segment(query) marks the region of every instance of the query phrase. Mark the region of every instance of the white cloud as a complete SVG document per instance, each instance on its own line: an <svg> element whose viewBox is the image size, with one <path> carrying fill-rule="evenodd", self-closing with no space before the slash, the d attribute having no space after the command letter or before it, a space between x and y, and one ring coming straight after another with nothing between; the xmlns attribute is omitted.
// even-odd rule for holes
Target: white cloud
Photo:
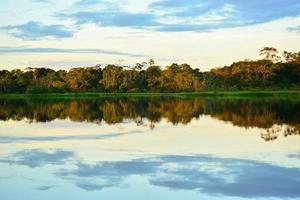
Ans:
<svg viewBox="0 0 300 200"><path fill-rule="evenodd" d="M20 24L24 24L33 19L44 25L60 25L60 27L73 27L74 31L73 36L68 38L47 40L43 38L39 40L29 41L14 38L2 31L0 37L1 46L16 47L24 46L32 48L90 49L98 49L146 55L148 56L143 58L132 57L124 55L101 55L90 52L83 54L74 53L66 55L62 52L40 54L35 52L19 53L0 55L0 68L11 68L22 67L28 64L39 64L50 67L76 64L83 65L85 61L89 65L97 62L106 63L113 63L122 57L130 65L153 57L159 64L164 65L173 62L188 62L194 67L200 67L203 71L216 66L228 65L235 61L247 58L254 59L258 58L258 51L265 46L273 46L280 50L299 51L300 42L298 33L289 31L293 26L293 31L300 23L300 17L282 18L283 14L277 14L281 11L285 13L290 9L295 9L288 6L271 11L279 19L275 20L267 13L262 16L254 13L246 13L258 19L259 25L251 22L245 24L244 18L234 18L246 9L251 10L260 5L267 6L267 3L255 1L236 5L233 0L225 4L217 3L201 15L198 11L206 6L194 0L183 1L179 10L179 4L174 4L170 1L166 1L169 7L164 4L164 9L158 9L150 8L151 3L159 1L148 0L144 1L137 0L113 1L114 9L106 9L104 4L97 6L74 8L75 3L80 0L58 2L51 6L46 3L32 3L28 0L18 0L14 3L8 3L2 10L9 11L1 14L0 26L14 26ZM79 26L74 26L74 21L70 18L57 18L57 14L73 14L79 11L86 11L90 12L99 9L106 14L110 12L113 16L107 19L108 15L87 20ZM18 18L12 19L13 11L21 11ZM131 20L132 16L136 17L143 16L137 20ZM119 12L123 12L122 18L118 17ZM160 26L165 27L161 31L157 31ZM102 14L95 11L95 16ZM288 0L297 4L298 1ZM189 3L196 6L189 7ZM30 8L35 10L26 12ZM229 20L233 20L233 26ZM181 10L186 12L177 13ZM149 15L150 10L154 12Z"/></svg>

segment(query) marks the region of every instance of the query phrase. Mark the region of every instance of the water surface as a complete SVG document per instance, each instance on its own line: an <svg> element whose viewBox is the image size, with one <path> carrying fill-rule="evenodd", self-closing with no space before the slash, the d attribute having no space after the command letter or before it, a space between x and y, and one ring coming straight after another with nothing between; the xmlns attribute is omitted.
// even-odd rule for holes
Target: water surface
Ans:
<svg viewBox="0 0 300 200"><path fill-rule="evenodd" d="M300 101L293 99L276 99L268 98L262 99L190 98L157 97L153 98L110 98L88 99L20 99L0 100L0 198L6 200L33 199L184 199L300 199Z"/></svg>

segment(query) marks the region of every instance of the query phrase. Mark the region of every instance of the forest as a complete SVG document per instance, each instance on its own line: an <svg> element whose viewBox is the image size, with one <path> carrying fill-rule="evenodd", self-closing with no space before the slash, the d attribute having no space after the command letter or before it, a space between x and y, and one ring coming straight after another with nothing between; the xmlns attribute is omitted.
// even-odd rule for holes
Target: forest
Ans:
<svg viewBox="0 0 300 200"><path fill-rule="evenodd" d="M255 60L246 59L243 61L235 62L229 66L214 68L209 71L202 71L198 68L193 68L187 64L178 64L174 63L168 66L163 67L156 65L152 58L147 62L138 63L134 66L123 66L120 64L110 64L104 67L100 65L89 67L78 67L67 70L55 70L48 68L26 68L25 70L15 69L10 71L6 70L0 70L0 93L37 93L68 92L109 92L113 93L124 92L188 92L226 90L232 91L247 90L269 90L300 89L300 52L292 52L284 51L281 56L277 49L273 47L266 47L259 51L263 59Z"/></svg>

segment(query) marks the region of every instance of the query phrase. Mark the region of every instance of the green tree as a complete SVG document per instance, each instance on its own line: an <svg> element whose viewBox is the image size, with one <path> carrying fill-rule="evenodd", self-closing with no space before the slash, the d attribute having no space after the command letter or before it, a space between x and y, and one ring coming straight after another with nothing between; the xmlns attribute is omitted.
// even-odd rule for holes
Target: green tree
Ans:
<svg viewBox="0 0 300 200"><path fill-rule="evenodd" d="M264 58L264 59L269 60L275 62L280 60L280 56L278 56L278 52L276 48L272 47L265 47L261 50L260 51L260 55L265 57Z"/></svg>
<svg viewBox="0 0 300 200"><path fill-rule="evenodd" d="M107 65L103 70L103 77L101 81L100 82L105 90L105 91L116 92L120 90L120 86L122 83L123 79L123 75L122 71L123 71L122 67L117 66L113 65Z"/></svg>

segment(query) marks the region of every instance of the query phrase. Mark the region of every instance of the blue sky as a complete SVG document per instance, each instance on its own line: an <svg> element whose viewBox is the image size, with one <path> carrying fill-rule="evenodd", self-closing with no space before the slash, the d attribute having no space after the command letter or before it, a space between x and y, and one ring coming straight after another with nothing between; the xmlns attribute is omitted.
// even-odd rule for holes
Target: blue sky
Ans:
<svg viewBox="0 0 300 200"><path fill-rule="evenodd" d="M230 0L217 0L213 1L203 0L86 0L59 1L49 0L19 0L13 1L5 0L0 3L0 67L9 69L18 67L22 68L30 66L43 66L55 68L68 68L75 66L115 63L120 59L124 60L124 64L132 64L153 58L158 63L164 65L172 62L189 63L194 67L206 70L212 67L225 65L237 60L247 58L254 59L258 58L258 51L265 46L274 46L281 50L299 51L300 41L300 0L254 0L250 1Z"/></svg>

